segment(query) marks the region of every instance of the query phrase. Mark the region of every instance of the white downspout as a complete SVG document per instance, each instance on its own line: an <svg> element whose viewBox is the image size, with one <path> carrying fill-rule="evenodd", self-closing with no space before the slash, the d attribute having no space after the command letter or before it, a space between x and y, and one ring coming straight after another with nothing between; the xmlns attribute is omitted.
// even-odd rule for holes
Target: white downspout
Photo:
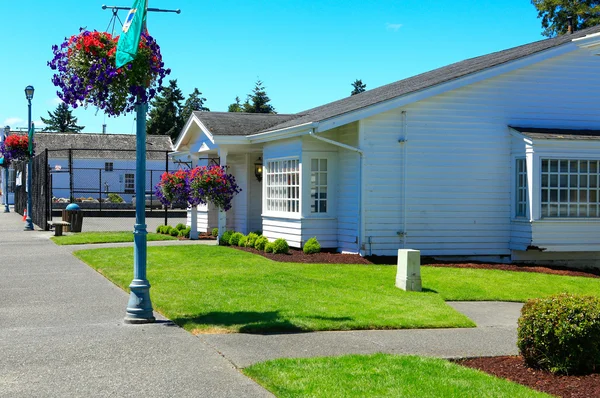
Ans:
<svg viewBox="0 0 600 398"><path fill-rule="evenodd" d="M309 132L309 136L321 141L358 153L360 157L359 162L359 178L357 183L358 189L358 193L357 197L358 201L358 209L357 232L357 249L360 254L361 248L361 241L362 227L361 223L362 219L362 191L363 163L364 153L361 149L329 139L319 136L315 134L315 128L312 128Z"/></svg>

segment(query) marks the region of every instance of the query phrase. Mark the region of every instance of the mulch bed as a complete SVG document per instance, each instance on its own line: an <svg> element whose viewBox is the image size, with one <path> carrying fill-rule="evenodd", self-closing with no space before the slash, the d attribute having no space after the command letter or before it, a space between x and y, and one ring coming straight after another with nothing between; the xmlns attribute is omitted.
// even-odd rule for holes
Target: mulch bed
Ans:
<svg viewBox="0 0 600 398"><path fill-rule="evenodd" d="M367 259L355 254L343 254L335 252L331 252L323 251L319 253L311 254L306 254L301 250L291 248L289 254L277 254L267 253L251 248L239 247L233 246L233 248L244 251L260 255L275 261L284 262L307 263L332 264L373 264Z"/></svg>
<svg viewBox="0 0 600 398"><path fill-rule="evenodd" d="M498 377L507 379L520 384L525 385L533 389L560 397L569 398L593 398L600 397L600 373L582 376L567 376L555 375L549 372L533 369L526 366L522 357L518 356L501 356L496 357L465 359L453 361L457 364L480 370Z"/></svg>

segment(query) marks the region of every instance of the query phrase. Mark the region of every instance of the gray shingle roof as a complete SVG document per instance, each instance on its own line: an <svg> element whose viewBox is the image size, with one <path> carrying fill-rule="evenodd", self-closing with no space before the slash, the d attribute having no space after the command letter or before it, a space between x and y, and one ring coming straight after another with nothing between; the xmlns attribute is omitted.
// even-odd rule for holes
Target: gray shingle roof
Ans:
<svg viewBox="0 0 600 398"><path fill-rule="evenodd" d="M584 130L564 129L542 128L508 126L524 135L533 139L567 140L600 140L600 130Z"/></svg>
<svg viewBox="0 0 600 398"><path fill-rule="evenodd" d="M68 133L36 132L34 140L36 146L35 153L40 153L46 149L50 150L49 157L68 157L68 148L81 149L87 149L83 151L74 151L73 156L79 158L110 159L135 159L136 135L120 134L100 134L78 133L80 134ZM161 152L148 152L147 159L165 159L165 152L173 149L170 137L166 136L162 136L148 135L146 141L148 144L146 148L150 151L163 151ZM15 134L25 135L21 131Z"/></svg>
<svg viewBox="0 0 600 398"><path fill-rule="evenodd" d="M274 126L292 119L299 115L279 114L242 113L240 112L207 112L195 111L194 113L211 132L214 135L248 135L269 129Z"/></svg>
<svg viewBox="0 0 600 398"><path fill-rule="evenodd" d="M547 50L568 43L574 39L583 37L587 35L600 32L600 24L571 34L564 35L527 44L501 51L465 60L386 85L349 97L298 113L295 119L273 126L274 130L312 122L318 122L398 97L412 93L444 83L493 67Z"/></svg>

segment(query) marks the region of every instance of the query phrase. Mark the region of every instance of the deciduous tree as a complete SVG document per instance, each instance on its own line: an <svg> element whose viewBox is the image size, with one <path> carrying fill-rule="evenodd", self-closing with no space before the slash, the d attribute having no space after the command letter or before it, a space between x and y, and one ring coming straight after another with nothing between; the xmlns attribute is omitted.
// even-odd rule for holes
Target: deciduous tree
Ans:
<svg viewBox="0 0 600 398"><path fill-rule="evenodd" d="M568 33L569 19L571 19L574 30L579 30L600 24L600 0L530 0L538 12L538 18L542 18L543 36L552 37Z"/></svg>

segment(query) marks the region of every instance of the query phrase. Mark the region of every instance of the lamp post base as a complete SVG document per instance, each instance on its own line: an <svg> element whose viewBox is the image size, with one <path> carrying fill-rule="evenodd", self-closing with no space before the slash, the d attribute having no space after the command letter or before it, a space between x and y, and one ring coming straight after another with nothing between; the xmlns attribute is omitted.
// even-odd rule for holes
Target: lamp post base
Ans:
<svg viewBox="0 0 600 398"><path fill-rule="evenodd" d="M154 323L155 319L149 293L150 285L147 280L138 279L134 279L130 285L130 296L124 320L125 323L130 324L139 324Z"/></svg>
<svg viewBox="0 0 600 398"><path fill-rule="evenodd" d="M26 219L26 224L24 228L25 231L33 231L34 229L33 223L32 222L30 218Z"/></svg>

